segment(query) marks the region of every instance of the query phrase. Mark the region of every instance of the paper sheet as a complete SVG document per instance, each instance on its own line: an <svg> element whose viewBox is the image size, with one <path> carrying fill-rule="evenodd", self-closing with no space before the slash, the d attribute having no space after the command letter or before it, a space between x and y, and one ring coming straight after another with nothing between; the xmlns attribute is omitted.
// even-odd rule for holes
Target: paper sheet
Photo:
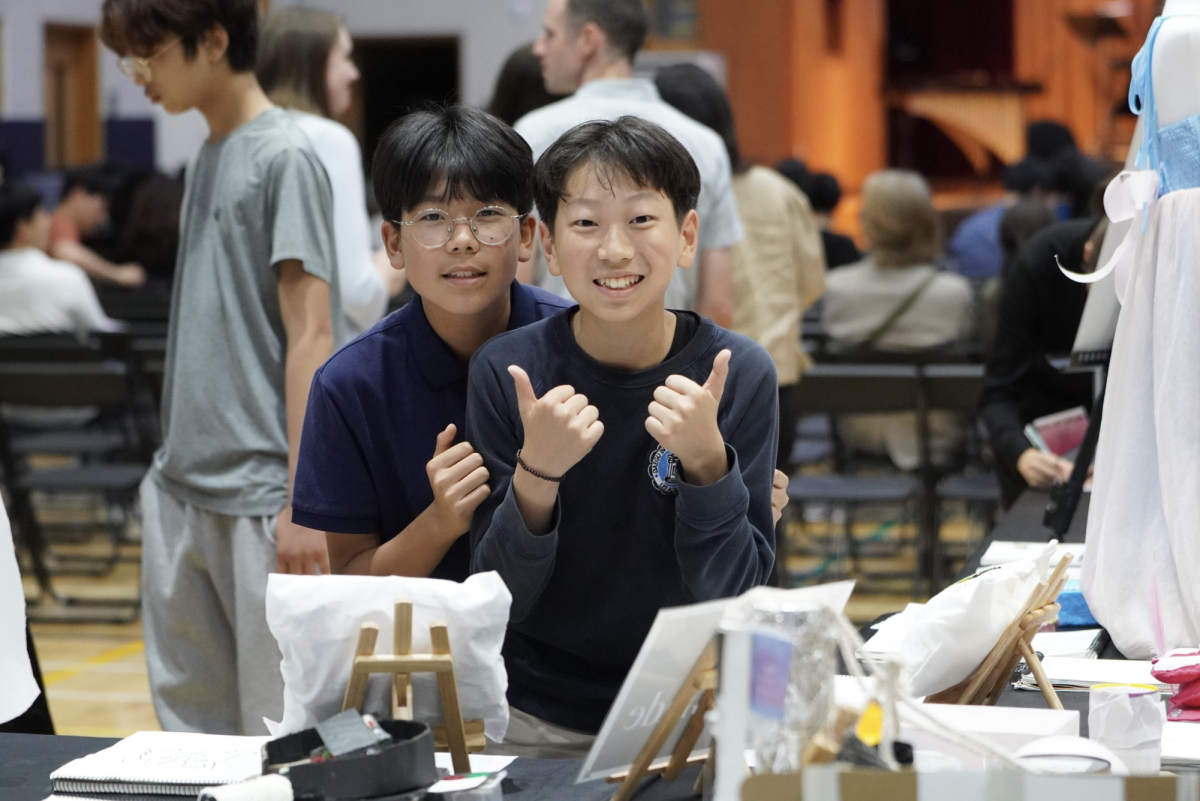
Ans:
<svg viewBox="0 0 1200 801"><path fill-rule="evenodd" d="M501 771L514 761L517 757L480 754L469 754L472 773L495 773ZM447 752L436 752L435 757L436 766L440 769L444 769L453 773L452 755Z"/></svg>
<svg viewBox="0 0 1200 801"><path fill-rule="evenodd" d="M129 736L113 746L72 761L54 771L50 778L54 780L108 781L133 783L219 785L241 781L262 774L261 747L271 738L168 732L154 732L142 731Z"/></svg>
<svg viewBox="0 0 1200 801"><path fill-rule="evenodd" d="M1058 691L1087 690L1094 684L1109 683L1151 685L1169 693L1169 686L1151 676L1149 661L1127 660L1109 660L1047 656L1042 662L1045 672ZM1017 686L1022 689L1036 689L1037 683L1032 674L1025 674Z"/></svg>
<svg viewBox="0 0 1200 801"><path fill-rule="evenodd" d="M25 629L26 619L24 593L16 559L13 540L8 517L0 499L0 724L24 714L40 694L28 656Z"/></svg>
<svg viewBox="0 0 1200 801"><path fill-rule="evenodd" d="M1095 628L1070 631L1043 632L1035 635L1032 642L1033 650L1041 654L1045 657L1068 657L1094 659L1096 654L1088 651L1102 629Z"/></svg>

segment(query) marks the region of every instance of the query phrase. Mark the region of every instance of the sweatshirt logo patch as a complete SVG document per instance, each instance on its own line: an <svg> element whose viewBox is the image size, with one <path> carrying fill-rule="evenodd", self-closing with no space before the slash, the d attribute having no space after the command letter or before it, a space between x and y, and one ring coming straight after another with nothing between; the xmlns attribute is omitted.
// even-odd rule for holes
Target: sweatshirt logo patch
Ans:
<svg viewBox="0 0 1200 801"><path fill-rule="evenodd" d="M651 454L649 463L648 472L655 489L665 495L676 495L678 491L678 480L680 468L680 462L675 455L659 445Z"/></svg>

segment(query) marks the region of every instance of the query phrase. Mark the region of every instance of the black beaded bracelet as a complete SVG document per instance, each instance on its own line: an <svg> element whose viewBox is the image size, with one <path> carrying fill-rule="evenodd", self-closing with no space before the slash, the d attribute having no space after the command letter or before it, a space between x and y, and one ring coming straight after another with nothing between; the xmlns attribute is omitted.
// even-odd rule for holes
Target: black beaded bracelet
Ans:
<svg viewBox="0 0 1200 801"><path fill-rule="evenodd" d="M521 449L518 449L516 456L517 464L530 474L540 479L554 483L560 483L564 480L565 476L553 477L540 472L532 468L521 459Z"/></svg>

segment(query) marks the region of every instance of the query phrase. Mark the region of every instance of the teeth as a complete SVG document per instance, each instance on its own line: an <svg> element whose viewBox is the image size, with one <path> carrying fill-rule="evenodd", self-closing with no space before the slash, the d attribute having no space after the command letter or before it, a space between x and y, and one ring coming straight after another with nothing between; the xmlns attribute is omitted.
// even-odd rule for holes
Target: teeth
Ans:
<svg viewBox="0 0 1200 801"><path fill-rule="evenodd" d="M597 283L607 288L619 290L629 287L637 283L641 280L641 276L626 276L628 277L616 278L597 279Z"/></svg>
<svg viewBox="0 0 1200 801"><path fill-rule="evenodd" d="M457 272L452 272L446 275L447 277L456 278L471 278L475 277L480 274L475 272L467 271L461 271Z"/></svg>

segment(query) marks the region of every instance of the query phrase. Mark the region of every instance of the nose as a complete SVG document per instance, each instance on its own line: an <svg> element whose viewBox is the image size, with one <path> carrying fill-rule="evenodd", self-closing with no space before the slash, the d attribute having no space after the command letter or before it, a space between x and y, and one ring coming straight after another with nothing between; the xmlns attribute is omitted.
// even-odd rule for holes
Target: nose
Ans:
<svg viewBox="0 0 1200 801"><path fill-rule="evenodd" d="M474 252L479 249L480 244L473 231L469 220L456 220L451 223L453 227L450 237L445 246L450 253L466 252Z"/></svg>
<svg viewBox="0 0 1200 801"><path fill-rule="evenodd" d="M350 62L350 70L349 74L351 83L357 82L360 78L361 74L354 62Z"/></svg>
<svg viewBox="0 0 1200 801"><path fill-rule="evenodd" d="M608 227L603 237L596 254L600 260L609 263L622 263L632 260L634 253L632 244L619 224Z"/></svg>
<svg viewBox="0 0 1200 801"><path fill-rule="evenodd" d="M544 58L546 46L546 35L543 33L537 37L531 49L533 55L539 59Z"/></svg>

